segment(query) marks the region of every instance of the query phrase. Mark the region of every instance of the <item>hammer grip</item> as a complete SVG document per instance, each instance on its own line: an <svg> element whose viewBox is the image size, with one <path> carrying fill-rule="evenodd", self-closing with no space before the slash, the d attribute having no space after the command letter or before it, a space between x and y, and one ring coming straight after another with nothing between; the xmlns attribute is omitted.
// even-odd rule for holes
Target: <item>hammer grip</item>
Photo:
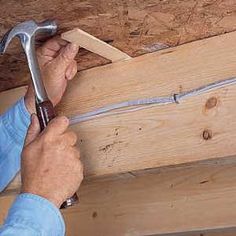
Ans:
<svg viewBox="0 0 236 236"><path fill-rule="evenodd" d="M51 120L56 117L55 111L52 102L49 100L45 101L40 103L36 102L36 110L40 125L41 132L44 130L50 121ZM71 197L64 202L63 203L60 208L62 209L75 205L78 201L78 197L76 193Z"/></svg>
<svg viewBox="0 0 236 236"><path fill-rule="evenodd" d="M36 103L36 110L40 125L41 133L44 130L50 121L51 120L56 117L55 111L54 110L53 105L50 100L39 103Z"/></svg>

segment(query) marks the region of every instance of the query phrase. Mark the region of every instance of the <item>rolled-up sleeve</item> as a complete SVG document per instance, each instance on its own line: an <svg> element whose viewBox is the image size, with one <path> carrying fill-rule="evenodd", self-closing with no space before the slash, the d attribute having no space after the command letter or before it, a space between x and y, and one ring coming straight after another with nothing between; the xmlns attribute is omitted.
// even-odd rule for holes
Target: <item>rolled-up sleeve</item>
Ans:
<svg viewBox="0 0 236 236"><path fill-rule="evenodd" d="M25 137L27 132L28 127L30 123L30 115L25 106L24 99L25 98L21 98L18 102L7 111L0 116L0 193L15 176L20 169L20 159Z"/></svg>

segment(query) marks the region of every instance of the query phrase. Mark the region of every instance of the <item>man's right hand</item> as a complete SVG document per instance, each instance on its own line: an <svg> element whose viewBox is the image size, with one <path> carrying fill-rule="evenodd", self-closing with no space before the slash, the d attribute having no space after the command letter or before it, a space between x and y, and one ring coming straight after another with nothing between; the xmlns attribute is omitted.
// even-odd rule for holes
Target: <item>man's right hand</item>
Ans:
<svg viewBox="0 0 236 236"><path fill-rule="evenodd" d="M36 115L32 115L31 120L31 124L28 130L22 155L21 171L22 179L22 193L30 193L38 195L47 199L53 203L59 208L64 201L75 193L81 184L83 177L83 167L80 158L79 150L75 146L77 139L76 133L68 131L69 121L66 117L57 117L51 121L44 131L40 133L39 121Z"/></svg>

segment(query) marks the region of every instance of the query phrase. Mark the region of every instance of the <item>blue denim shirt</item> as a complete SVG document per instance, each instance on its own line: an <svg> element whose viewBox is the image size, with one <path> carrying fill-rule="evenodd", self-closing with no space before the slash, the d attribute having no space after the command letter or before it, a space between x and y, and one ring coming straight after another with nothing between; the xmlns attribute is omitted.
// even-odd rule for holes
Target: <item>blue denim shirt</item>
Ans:
<svg viewBox="0 0 236 236"><path fill-rule="evenodd" d="M39 196L25 193L17 196L15 201L9 210L8 215L4 223L0 229L0 236L19 236L17 235L26 236L61 236L65 234L65 225L60 211L49 201ZM20 159L25 137L30 121L30 116L25 106L23 97L4 114L0 116L0 193L14 177L20 169Z"/></svg>

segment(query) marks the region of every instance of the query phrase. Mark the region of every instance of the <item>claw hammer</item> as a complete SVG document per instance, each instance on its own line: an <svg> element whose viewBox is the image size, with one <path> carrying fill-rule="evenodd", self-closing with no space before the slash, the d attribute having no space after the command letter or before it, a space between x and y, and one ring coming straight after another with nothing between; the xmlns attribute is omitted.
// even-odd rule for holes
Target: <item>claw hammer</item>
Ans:
<svg viewBox="0 0 236 236"><path fill-rule="evenodd" d="M19 38L27 58L29 68L32 80L35 93L36 101L36 110L40 125L41 131L46 127L50 120L51 120L56 116L52 102L49 99L42 80L38 62L36 55L35 46L35 38L37 34L45 34L54 35L57 30L57 25L55 21L47 20L41 23L37 23L33 20L29 20L18 24L6 33L3 37L0 43L0 54L4 53L11 40L16 36ZM61 208L66 208L75 204L78 202L78 198L76 192L72 197L68 199L62 204Z"/></svg>

